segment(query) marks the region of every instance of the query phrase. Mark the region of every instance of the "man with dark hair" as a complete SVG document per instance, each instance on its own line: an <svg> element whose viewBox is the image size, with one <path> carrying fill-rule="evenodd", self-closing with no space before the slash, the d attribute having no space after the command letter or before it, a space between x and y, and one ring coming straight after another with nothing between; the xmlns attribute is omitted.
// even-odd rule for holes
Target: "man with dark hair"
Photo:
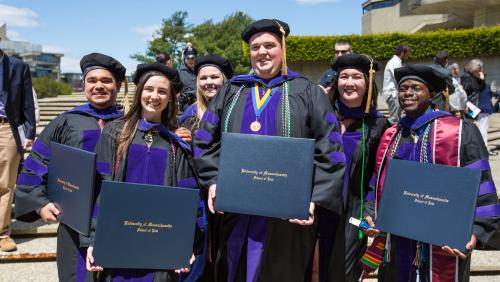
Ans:
<svg viewBox="0 0 500 282"><path fill-rule="evenodd" d="M20 60L16 58L8 56L0 49L0 251L14 251L18 248L10 236L11 210L14 194L15 184L18 170L19 162L25 148L31 145L35 137L36 123L30 71L29 66ZM18 127L23 125L25 138L24 144L22 145Z"/></svg>
<svg viewBox="0 0 500 282"><path fill-rule="evenodd" d="M448 51L439 51L434 58L435 64L430 65L432 67L443 75L446 79L446 89L443 91L436 93L436 94L433 100L433 104L440 110L450 111L449 106L449 97L455 90L453 83L451 71L447 68L449 63L448 56Z"/></svg>
<svg viewBox="0 0 500 282"><path fill-rule="evenodd" d="M166 52L162 51L163 52L159 52L156 56L156 60L157 62L165 65L171 68L173 67L172 59L170 55Z"/></svg>
<svg viewBox="0 0 500 282"><path fill-rule="evenodd" d="M347 39L340 39L336 41L334 49L334 55L335 59L344 55L351 54L352 52L352 47L351 42ZM331 87L332 80L336 73L330 66L323 74L320 79L319 82L320 87L326 92L324 93L328 93Z"/></svg>
<svg viewBox="0 0 500 282"><path fill-rule="evenodd" d="M253 74L234 77L220 89L209 105L200 123L200 127L194 137L194 156L202 187L208 190L208 207L214 221L221 223L215 232L222 235L212 237L212 258L215 263L216 281L303 281L308 275L308 268L316 241L315 236L314 217L315 211L322 209L327 210L334 214L340 214L342 210L342 189L345 166L345 157L340 136L340 125L328 99L316 84L286 67L286 37L290 32L289 26L284 22L274 19L263 19L250 24L242 33L242 38L249 46ZM216 184L221 145L222 132L315 139L314 181L311 193L310 214L307 220L285 220L274 218L233 213L215 214L214 204L217 190Z"/></svg>
<svg viewBox="0 0 500 282"><path fill-rule="evenodd" d="M45 222L57 222L61 211L52 203L47 194L47 187L48 169L51 159L51 152L50 143L55 142L87 151L93 152L105 123L123 116L123 111L121 106L116 105L116 97L126 73L125 67L112 57L98 53L91 53L82 58L80 65L83 76L83 87L88 103L78 106L59 115L48 124L35 142L19 176L15 195L16 199L15 211L17 220L30 222L40 218ZM85 272L85 260L87 247L89 246L90 238L75 231L63 223L59 223L57 234L57 264L59 281L85 281L90 278ZM99 172L105 171L107 164L97 163L96 167ZM99 207L96 203L92 217L94 221L96 217Z"/></svg>
<svg viewBox="0 0 500 282"><path fill-rule="evenodd" d="M183 53L183 62L178 70L183 86L180 96L180 110L183 110L196 101L196 75L194 72L195 58L197 57L198 53L197 49L188 44L186 48Z"/></svg>
<svg viewBox="0 0 500 282"><path fill-rule="evenodd" d="M408 60L411 50L409 46L405 45L398 45L395 49L395 55L387 62L386 67L384 71L384 78L383 85L382 96L385 100L389 108L389 121L392 125L398 123L402 113L402 109L399 105L397 97L398 93L396 81L394 75L394 69L397 68L402 67L404 62Z"/></svg>

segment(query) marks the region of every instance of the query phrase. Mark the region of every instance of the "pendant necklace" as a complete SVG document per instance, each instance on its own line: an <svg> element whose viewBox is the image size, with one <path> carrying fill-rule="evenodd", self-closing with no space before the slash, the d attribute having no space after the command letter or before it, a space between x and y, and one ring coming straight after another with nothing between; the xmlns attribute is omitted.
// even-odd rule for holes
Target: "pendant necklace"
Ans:
<svg viewBox="0 0 500 282"><path fill-rule="evenodd" d="M272 96L276 93L277 89L277 87L273 89L272 88L268 88L265 92L262 98L260 98L259 88L258 83L255 83L254 87L252 89L252 96L253 105L256 117L255 121L253 121L250 125L250 130L253 132L258 132L262 129L262 125L259 120L259 117L262 112L272 98Z"/></svg>

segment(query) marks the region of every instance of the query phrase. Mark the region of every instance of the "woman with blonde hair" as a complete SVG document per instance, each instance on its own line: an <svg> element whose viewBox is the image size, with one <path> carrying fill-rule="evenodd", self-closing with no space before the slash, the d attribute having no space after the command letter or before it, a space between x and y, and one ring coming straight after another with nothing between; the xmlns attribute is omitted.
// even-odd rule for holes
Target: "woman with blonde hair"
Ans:
<svg viewBox="0 0 500 282"><path fill-rule="evenodd" d="M197 57L195 61L195 69L197 86L196 95L197 101L187 108L183 114L179 119L179 123L181 127L187 128L190 132L194 132L198 129L200 121L206 111L210 100L214 97L217 92L227 80L232 78L233 74L233 70L230 62L226 59L217 55L211 54L201 57Z"/></svg>

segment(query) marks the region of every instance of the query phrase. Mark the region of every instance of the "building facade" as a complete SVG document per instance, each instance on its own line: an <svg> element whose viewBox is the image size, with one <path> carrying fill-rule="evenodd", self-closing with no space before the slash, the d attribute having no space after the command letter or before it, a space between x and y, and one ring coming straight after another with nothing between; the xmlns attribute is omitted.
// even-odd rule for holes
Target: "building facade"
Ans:
<svg viewBox="0 0 500 282"><path fill-rule="evenodd" d="M29 65L31 71L32 77L38 77L47 76L57 80L61 80L61 70L60 65L63 54L59 53L55 53L43 52L42 45L23 41L13 41L8 39L6 24L0 25L0 48L6 53L11 56L14 56L19 58Z"/></svg>
<svg viewBox="0 0 500 282"><path fill-rule="evenodd" d="M485 26L492 26L500 24L500 0L368 0L362 4L363 11L362 24L362 33L367 34L389 32L407 32L411 33L421 31L429 31L439 29L470 28Z"/></svg>

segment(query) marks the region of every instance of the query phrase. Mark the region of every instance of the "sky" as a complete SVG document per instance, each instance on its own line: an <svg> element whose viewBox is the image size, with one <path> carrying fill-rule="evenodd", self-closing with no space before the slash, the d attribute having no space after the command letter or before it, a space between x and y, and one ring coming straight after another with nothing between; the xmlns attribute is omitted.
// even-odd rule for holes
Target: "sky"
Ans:
<svg viewBox="0 0 500 282"><path fill-rule="evenodd" d="M133 72L138 62L130 58L131 54L145 52L155 30L159 28L163 19L168 18L176 11L187 11L189 23L196 25L210 19L217 23L236 11L242 11L254 19L269 18L276 18L288 23L291 29L291 35L337 35L361 33L362 10L361 4L367 0L214 0L205 1L197 0L170 1L166 0L72 0L68 1L32 0L0 0L0 24L7 23L7 35L10 40L25 41L42 44L45 52L64 53L61 64L62 72L79 72L79 61L86 54L93 52L100 52L114 57L127 67L127 73Z"/></svg>

